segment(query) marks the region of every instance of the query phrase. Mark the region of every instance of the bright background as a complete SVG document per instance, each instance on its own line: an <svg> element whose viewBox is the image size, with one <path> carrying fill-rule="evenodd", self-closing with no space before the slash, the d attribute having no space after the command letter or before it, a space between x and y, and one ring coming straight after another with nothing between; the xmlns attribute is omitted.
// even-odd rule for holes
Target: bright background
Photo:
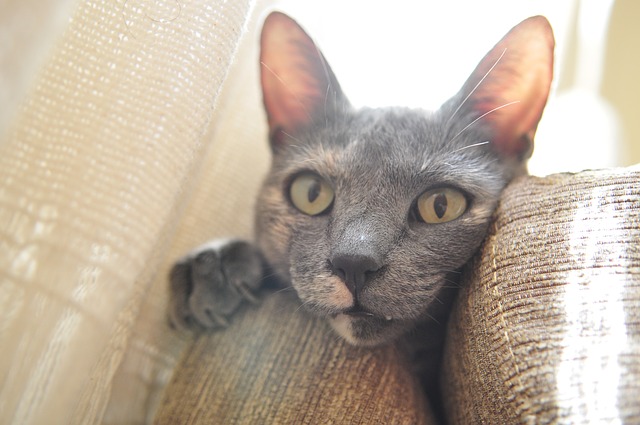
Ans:
<svg viewBox="0 0 640 425"><path fill-rule="evenodd" d="M527 17L538 14L545 15L553 25L556 38L556 73L552 95L537 133L535 150L529 166L531 174L544 175L549 173L635 164L640 162L640 122L635 104L640 97L640 27L636 24L640 16L640 2L633 0L487 0L480 1L341 0L281 0L275 7L293 16L313 37L327 58L352 103L357 106L378 106L399 105L435 109L458 90L484 54L513 26Z"/></svg>

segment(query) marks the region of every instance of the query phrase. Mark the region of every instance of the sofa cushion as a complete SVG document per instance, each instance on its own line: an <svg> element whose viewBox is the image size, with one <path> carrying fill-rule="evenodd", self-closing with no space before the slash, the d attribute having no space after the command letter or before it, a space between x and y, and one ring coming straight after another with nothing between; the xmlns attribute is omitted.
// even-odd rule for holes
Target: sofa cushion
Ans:
<svg viewBox="0 0 640 425"><path fill-rule="evenodd" d="M373 349L355 347L338 338L324 321L310 316L301 309L299 302L292 292L281 292L267 298L259 308L249 308L234 317L232 325L226 331L202 334L187 351L186 355L176 368L171 382L166 390L154 424L202 424L207 423L260 424L345 423L380 424L435 424L426 400L405 355L393 345Z"/></svg>
<svg viewBox="0 0 640 425"><path fill-rule="evenodd" d="M603 423L618 419L625 423L640 422L640 211L640 166L629 168L554 175L543 178L527 177L515 181L505 191L487 239L468 271L450 320L443 375L443 389L450 423Z"/></svg>

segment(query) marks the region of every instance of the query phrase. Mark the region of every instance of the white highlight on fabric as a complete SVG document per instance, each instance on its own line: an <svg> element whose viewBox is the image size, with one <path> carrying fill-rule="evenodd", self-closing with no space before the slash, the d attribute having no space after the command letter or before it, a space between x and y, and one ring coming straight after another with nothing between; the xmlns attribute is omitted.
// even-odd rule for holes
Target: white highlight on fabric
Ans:
<svg viewBox="0 0 640 425"><path fill-rule="evenodd" d="M556 377L557 389L557 404L560 410L560 417L568 419L572 423L601 423L605 420L610 424L621 424L618 402L618 390L623 372L619 356L629 348L625 322L624 299L626 286L625 275L616 273L609 260L624 258L624 252L611 252L612 246L621 246L602 242L617 240L615 234L624 226L624 218L616 214L615 204L606 204L601 201L607 197L607 188L595 188L590 199L579 205L571 224L570 251L577 264L584 264L586 271L579 268L569 271L563 296L566 329L562 343L563 351ZM602 221L614 221L601 226Z"/></svg>

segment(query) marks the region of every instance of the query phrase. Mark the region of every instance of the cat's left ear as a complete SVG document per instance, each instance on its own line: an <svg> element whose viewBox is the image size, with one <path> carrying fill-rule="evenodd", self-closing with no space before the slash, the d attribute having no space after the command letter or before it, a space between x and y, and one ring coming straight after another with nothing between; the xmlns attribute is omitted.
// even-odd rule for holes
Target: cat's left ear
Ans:
<svg viewBox="0 0 640 425"><path fill-rule="evenodd" d="M528 158L533 150L533 137L535 133L549 94L553 73L554 36L549 22L543 16L535 16L525 20L513 28L482 60L454 99L458 105L455 113L466 118L461 124L466 125L476 119L480 125L488 125L491 135L491 146L504 157L520 160Z"/></svg>
<svg viewBox="0 0 640 425"><path fill-rule="evenodd" d="M265 20L261 36L261 51L260 55L263 98L268 120L270 141L274 150L289 143L291 139L289 135L293 136L299 131L324 122L350 107L333 73L322 54L313 41L295 21L283 13L273 12Z"/></svg>

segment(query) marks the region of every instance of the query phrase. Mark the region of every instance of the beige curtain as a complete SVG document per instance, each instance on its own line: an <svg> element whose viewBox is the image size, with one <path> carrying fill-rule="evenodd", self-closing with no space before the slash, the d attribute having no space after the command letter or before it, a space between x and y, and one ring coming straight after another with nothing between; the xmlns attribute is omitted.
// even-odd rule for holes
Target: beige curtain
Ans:
<svg viewBox="0 0 640 425"><path fill-rule="evenodd" d="M188 248L213 237L229 234L248 236L251 230L251 200L269 159L264 142L264 121L258 100L254 24L265 5L248 0L11 0L0 3L0 102L0 408L0 423L15 424L146 423L152 416L161 391L189 337L171 332L165 321L166 273L171 262ZM240 149L247 154L232 155Z"/></svg>

